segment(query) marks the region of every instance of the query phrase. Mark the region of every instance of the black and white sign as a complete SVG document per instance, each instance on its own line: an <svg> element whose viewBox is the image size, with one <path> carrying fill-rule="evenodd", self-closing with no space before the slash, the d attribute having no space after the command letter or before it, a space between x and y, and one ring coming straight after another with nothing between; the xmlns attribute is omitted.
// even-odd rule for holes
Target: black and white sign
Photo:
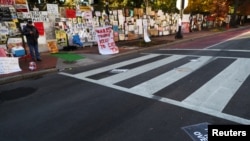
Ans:
<svg viewBox="0 0 250 141"><path fill-rule="evenodd" d="M185 9L188 5L188 0L177 0L176 4L176 8L180 10Z"/></svg>
<svg viewBox="0 0 250 141"><path fill-rule="evenodd" d="M186 126L182 128L193 140L194 141L207 141L208 139L208 127L209 123L205 123L207 122L193 125Z"/></svg>
<svg viewBox="0 0 250 141"><path fill-rule="evenodd" d="M11 12L9 8L10 7L0 7L0 21L12 21L12 17Z"/></svg>

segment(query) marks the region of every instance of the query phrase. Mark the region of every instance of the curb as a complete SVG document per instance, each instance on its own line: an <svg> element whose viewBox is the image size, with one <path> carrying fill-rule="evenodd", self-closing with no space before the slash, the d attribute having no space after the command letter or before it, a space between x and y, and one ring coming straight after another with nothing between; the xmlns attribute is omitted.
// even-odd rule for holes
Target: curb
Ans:
<svg viewBox="0 0 250 141"><path fill-rule="evenodd" d="M189 41L197 40L197 39L211 36L222 33L223 32L219 32L217 33L210 33L210 34L197 37L186 39L185 38L181 39L173 39L173 42L168 43L164 44L157 45L150 47L140 47L137 49L125 52L120 54L116 56L114 56L115 58L119 57L133 53L140 53L144 51L148 51L150 50L157 49L165 47L172 45L173 45L184 42ZM225 32L227 32L226 30Z"/></svg>
<svg viewBox="0 0 250 141"><path fill-rule="evenodd" d="M56 72L59 70L55 68L51 68L53 69L48 69L44 70L36 71L30 73L22 74L17 75L8 77L2 79L1 77L0 81L0 85L2 85L8 83L9 83L21 80L26 79L37 77L39 77L45 74L52 73L52 72Z"/></svg>

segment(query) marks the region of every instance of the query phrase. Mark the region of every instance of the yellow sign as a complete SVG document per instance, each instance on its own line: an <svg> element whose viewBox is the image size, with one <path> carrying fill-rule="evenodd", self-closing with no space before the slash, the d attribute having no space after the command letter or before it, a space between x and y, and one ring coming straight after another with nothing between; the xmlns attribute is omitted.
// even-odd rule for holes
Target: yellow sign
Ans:
<svg viewBox="0 0 250 141"><path fill-rule="evenodd" d="M67 46L68 42L67 35L65 31L63 30L55 30L55 32L57 43L58 45L63 47L66 46Z"/></svg>

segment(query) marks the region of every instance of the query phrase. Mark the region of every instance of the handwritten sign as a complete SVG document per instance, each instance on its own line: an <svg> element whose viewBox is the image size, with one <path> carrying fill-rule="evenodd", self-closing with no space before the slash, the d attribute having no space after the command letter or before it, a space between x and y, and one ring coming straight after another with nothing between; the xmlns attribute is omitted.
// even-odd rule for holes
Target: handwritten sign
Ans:
<svg viewBox="0 0 250 141"><path fill-rule="evenodd" d="M48 13L47 11L30 11L31 16L32 20L32 21L39 22L49 22Z"/></svg>
<svg viewBox="0 0 250 141"><path fill-rule="evenodd" d="M119 50L114 41L112 26L108 26L104 27L101 27L95 28L96 35L96 39L98 44L99 53L103 55L112 54L118 53L119 51Z"/></svg>
<svg viewBox="0 0 250 141"><path fill-rule="evenodd" d="M6 74L16 72L21 71L19 64L19 62L18 58L12 57L0 57L0 74Z"/></svg>
<svg viewBox="0 0 250 141"><path fill-rule="evenodd" d="M47 12L50 14L58 14L59 13L58 9L58 5L56 4L47 4Z"/></svg>
<svg viewBox="0 0 250 141"><path fill-rule="evenodd" d="M17 12L28 12L28 6L25 4L15 4L16 13Z"/></svg>

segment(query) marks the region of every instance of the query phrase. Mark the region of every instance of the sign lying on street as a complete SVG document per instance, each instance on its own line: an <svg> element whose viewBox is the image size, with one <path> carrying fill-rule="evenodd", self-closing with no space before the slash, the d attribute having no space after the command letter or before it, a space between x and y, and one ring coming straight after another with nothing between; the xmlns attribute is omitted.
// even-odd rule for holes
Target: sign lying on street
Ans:
<svg viewBox="0 0 250 141"><path fill-rule="evenodd" d="M114 69L109 72L113 73L122 73L127 71L129 69Z"/></svg>
<svg viewBox="0 0 250 141"><path fill-rule="evenodd" d="M182 128L193 140L194 141L207 141L208 139L208 124L210 123L205 123L207 122L203 123L187 126Z"/></svg>
<svg viewBox="0 0 250 141"><path fill-rule="evenodd" d="M19 60L18 57L0 57L0 74L6 74L16 72L21 71L19 64Z"/></svg>

